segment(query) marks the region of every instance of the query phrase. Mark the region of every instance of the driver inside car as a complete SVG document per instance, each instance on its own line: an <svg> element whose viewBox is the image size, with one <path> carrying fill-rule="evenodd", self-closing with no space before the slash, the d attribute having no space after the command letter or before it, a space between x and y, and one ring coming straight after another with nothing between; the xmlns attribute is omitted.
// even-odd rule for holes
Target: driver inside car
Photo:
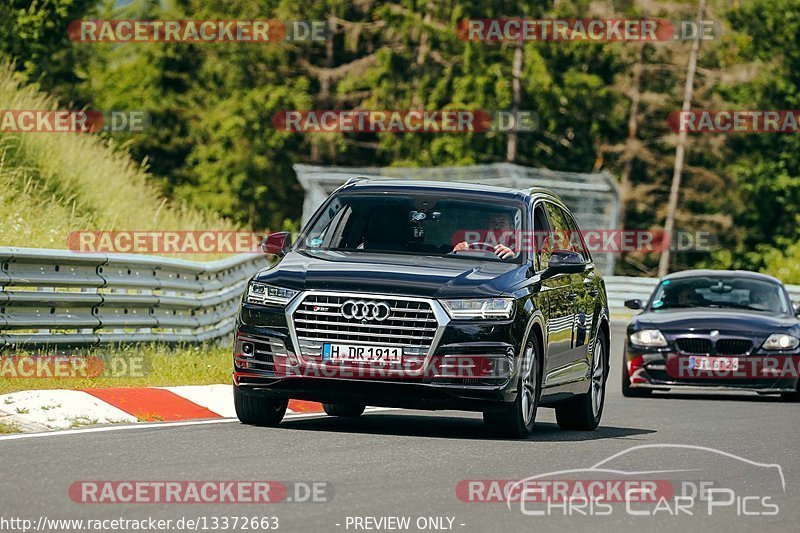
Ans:
<svg viewBox="0 0 800 533"><path fill-rule="evenodd" d="M504 232L513 231L513 227L510 216L504 213L493 213L489 215L487 222L487 235L491 235L494 232ZM507 259L512 258L515 254L513 249L503 244L498 244L494 246L493 251L500 259ZM470 242L462 241L453 248L453 252L470 250Z"/></svg>

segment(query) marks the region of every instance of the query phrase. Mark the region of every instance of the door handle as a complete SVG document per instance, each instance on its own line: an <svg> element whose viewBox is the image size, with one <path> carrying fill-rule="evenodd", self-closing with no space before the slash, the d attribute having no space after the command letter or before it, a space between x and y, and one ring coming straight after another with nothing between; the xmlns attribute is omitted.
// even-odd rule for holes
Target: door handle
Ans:
<svg viewBox="0 0 800 533"><path fill-rule="evenodd" d="M574 292L567 294L567 298L571 301L577 300L578 294Z"/></svg>
<svg viewBox="0 0 800 533"><path fill-rule="evenodd" d="M589 295L589 296L594 297L598 296L599 292L596 288L592 288L587 291Z"/></svg>

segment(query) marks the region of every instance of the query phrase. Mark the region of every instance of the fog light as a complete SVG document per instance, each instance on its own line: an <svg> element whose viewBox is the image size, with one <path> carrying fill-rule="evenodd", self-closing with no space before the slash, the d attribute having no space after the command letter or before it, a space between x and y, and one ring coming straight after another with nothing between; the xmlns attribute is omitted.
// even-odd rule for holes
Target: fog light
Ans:
<svg viewBox="0 0 800 533"><path fill-rule="evenodd" d="M241 348L241 355L244 357L253 357L255 352L254 346L253 343L249 342L243 342Z"/></svg>

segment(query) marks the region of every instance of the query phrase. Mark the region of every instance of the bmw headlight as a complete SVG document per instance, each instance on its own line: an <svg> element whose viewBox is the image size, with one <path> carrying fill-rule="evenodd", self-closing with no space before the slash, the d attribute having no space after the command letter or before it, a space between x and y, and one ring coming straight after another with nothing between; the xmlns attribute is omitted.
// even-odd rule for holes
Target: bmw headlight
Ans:
<svg viewBox="0 0 800 533"><path fill-rule="evenodd" d="M251 282L249 286L245 302L254 304L265 305L284 306L288 304L300 291L273 286L258 282Z"/></svg>
<svg viewBox="0 0 800 533"><path fill-rule="evenodd" d="M510 298L489 298L485 299L460 299L440 300L450 317L454 319L507 319L511 318L513 311L514 299Z"/></svg>
<svg viewBox="0 0 800 533"><path fill-rule="evenodd" d="M796 348L800 345L800 339L787 334L776 333L769 336L761 347L766 350L792 350Z"/></svg>
<svg viewBox="0 0 800 533"><path fill-rule="evenodd" d="M654 329L647 330L638 331L630 335L630 341L632 345L642 347L663 347L667 346L667 342L661 331Z"/></svg>

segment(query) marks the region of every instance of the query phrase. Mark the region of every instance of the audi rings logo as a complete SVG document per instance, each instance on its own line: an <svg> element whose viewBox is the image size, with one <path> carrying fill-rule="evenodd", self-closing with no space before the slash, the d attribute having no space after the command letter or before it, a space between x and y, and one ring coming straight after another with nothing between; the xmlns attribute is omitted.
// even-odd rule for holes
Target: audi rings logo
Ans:
<svg viewBox="0 0 800 533"><path fill-rule="evenodd" d="M342 316L348 319L384 321L390 317L391 310L388 304L384 302L380 302L359 300L347 300L342 304L341 311Z"/></svg>

